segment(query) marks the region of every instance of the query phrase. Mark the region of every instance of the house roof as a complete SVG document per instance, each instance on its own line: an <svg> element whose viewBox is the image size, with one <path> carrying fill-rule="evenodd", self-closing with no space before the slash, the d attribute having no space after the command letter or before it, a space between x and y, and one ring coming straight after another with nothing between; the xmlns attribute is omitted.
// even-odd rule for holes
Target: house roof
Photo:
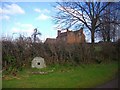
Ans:
<svg viewBox="0 0 120 90"><path fill-rule="evenodd" d="M73 32L76 34L80 32L80 30L79 30Z"/></svg>
<svg viewBox="0 0 120 90"><path fill-rule="evenodd" d="M57 40L54 38L48 38L45 40Z"/></svg>
<svg viewBox="0 0 120 90"><path fill-rule="evenodd" d="M46 43L55 43L56 41L56 39L54 38L47 38L45 42Z"/></svg>
<svg viewBox="0 0 120 90"><path fill-rule="evenodd" d="M61 33L59 33L61 34L56 37L63 37L67 36L67 32L73 32L75 34L79 33L81 31L79 30L75 31L69 31Z"/></svg>
<svg viewBox="0 0 120 90"><path fill-rule="evenodd" d="M59 33L61 34L57 37L62 37L67 36L67 32L63 32L65 33Z"/></svg>

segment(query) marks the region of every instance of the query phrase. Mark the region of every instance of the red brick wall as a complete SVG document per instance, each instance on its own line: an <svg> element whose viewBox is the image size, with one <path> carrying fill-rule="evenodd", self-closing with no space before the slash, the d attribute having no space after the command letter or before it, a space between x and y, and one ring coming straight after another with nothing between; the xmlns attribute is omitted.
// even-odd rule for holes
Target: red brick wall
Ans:
<svg viewBox="0 0 120 90"><path fill-rule="evenodd" d="M53 40L49 39L51 40L46 40L47 42L51 43L55 42L54 43L56 42L57 43L62 43L60 42L65 43L70 43L68 44L78 43L84 43L85 41L85 36L83 32L83 30L75 31L77 32L72 31L68 31L67 29L67 34L66 34L62 36L60 36L61 32L59 30L58 35L56 39L57 40ZM66 32L65 31L65 33L66 33Z"/></svg>
<svg viewBox="0 0 120 90"><path fill-rule="evenodd" d="M75 34L72 32L68 32L67 37L67 43L71 44L74 43L75 43Z"/></svg>
<svg viewBox="0 0 120 90"><path fill-rule="evenodd" d="M67 43L71 43L69 44L76 43L84 43L85 41L85 37L84 33L81 33L81 29L76 35L74 32L69 32L67 36ZM81 34L82 35L79 34L80 32Z"/></svg>

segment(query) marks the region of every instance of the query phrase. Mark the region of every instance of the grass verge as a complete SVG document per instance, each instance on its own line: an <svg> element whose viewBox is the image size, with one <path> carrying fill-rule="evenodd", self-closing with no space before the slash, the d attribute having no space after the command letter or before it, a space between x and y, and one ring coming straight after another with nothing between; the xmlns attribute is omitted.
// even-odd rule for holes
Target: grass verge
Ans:
<svg viewBox="0 0 120 90"><path fill-rule="evenodd" d="M102 84L114 78L116 74L118 71L118 66L117 62L111 62L113 63L97 64L91 64L79 66L61 65L56 64L43 69L25 69L17 74L16 76L9 75L5 75L3 74L4 77L2 82L3 86L3 88L93 88ZM48 74L40 75L42 74L33 74L30 72L49 72ZM52 71L54 72L50 72L48 71Z"/></svg>

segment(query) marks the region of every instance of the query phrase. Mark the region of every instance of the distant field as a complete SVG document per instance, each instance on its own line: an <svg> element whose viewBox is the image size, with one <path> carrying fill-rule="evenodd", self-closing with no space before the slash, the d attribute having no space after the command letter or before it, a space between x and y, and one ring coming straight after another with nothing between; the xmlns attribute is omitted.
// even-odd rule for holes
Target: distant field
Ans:
<svg viewBox="0 0 120 90"><path fill-rule="evenodd" d="M102 84L114 78L116 74L118 69L118 65L117 62L112 62L114 63L98 64L92 64L79 66L61 65L53 65L48 67L44 69L25 69L17 74L17 76L8 75L6 76L3 74L4 77L2 82L3 86L3 88L93 88ZM44 75L36 74L32 74L32 72L38 72L36 71L43 72L49 72L49 73Z"/></svg>

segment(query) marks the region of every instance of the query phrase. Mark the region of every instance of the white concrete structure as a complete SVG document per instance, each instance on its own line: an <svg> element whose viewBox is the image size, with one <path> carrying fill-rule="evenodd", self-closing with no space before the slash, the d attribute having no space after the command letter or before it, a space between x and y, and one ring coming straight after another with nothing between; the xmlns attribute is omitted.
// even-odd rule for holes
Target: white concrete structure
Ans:
<svg viewBox="0 0 120 90"><path fill-rule="evenodd" d="M39 57L35 57L32 61L31 66L32 64L32 68L42 68L46 67L46 65L44 59L45 58Z"/></svg>

